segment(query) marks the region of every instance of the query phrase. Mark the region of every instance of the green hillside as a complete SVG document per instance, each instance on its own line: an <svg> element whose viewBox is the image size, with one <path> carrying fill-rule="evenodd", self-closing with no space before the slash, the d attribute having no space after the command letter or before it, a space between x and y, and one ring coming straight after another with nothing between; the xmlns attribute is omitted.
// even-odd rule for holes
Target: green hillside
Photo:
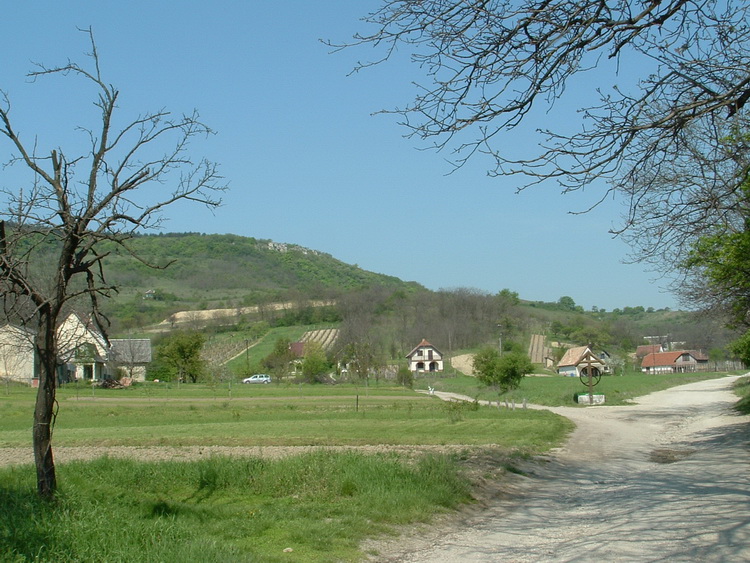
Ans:
<svg viewBox="0 0 750 563"><path fill-rule="evenodd" d="M296 245L234 235L207 235L196 233L173 233L169 234L138 236L128 243L132 251L146 263L141 262L112 245L105 264L108 281L119 287L119 292L106 306L111 316L126 324L143 324L162 319L173 311L239 307L299 299L330 299L346 292L376 287L411 292L425 289L415 282L405 282L395 277L370 272L336 259L328 254ZM148 265L160 266L156 270Z"/></svg>
<svg viewBox="0 0 750 563"><path fill-rule="evenodd" d="M402 359L423 337L450 355L472 350L482 345L502 342L504 349L528 350L532 335L545 335L548 347L553 341L563 346L594 343L617 355L631 352L649 336L680 343L683 347L720 352L735 335L725 330L719 319L702 318L683 311L645 309L637 304L624 304L622 309L585 311L566 295L551 303L526 301L513 290L505 289L495 295L469 288L431 291L414 282L406 282L392 276L369 272L318 251L291 244L234 235L206 235L193 232L138 236L128 242L132 255L111 243L99 249L106 255L104 268L108 281L119 289L112 298L100 301L112 323L111 334L138 334L169 318L171 325L159 328L187 328L226 333L227 339L237 341L253 340L270 327L301 326L341 327L339 345L353 350L360 346L380 362ZM55 248L42 244L35 246L35 265L40 271L54 263L50 258ZM213 309L228 309L222 320L189 312L178 326L172 314L182 311L204 311ZM311 301L331 304L324 307L311 307Z"/></svg>

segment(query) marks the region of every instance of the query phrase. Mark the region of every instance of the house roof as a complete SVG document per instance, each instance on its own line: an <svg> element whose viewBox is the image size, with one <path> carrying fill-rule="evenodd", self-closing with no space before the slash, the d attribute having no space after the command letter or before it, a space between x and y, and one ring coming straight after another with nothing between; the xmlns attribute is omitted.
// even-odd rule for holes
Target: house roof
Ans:
<svg viewBox="0 0 750 563"><path fill-rule="evenodd" d="M643 358L642 367L672 366L676 364L678 358L684 354L688 354L695 359L695 356L690 351L682 350L677 351L673 351L654 353L649 354Z"/></svg>
<svg viewBox="0 0 750 563"><path fill-rule="evenodd" d="M301 341L296 341L298 342L293 342L289 344L289 350L295 357L300 358L304 357L305 347L305 342Z"/></svg>
<svg viewBox="0 0 750 563"><path fill-rule="evenodd" d="M558 364L558 367L575 366L579 365L582 362L590 357L592 361L603 364L602 360L597 357L590 349L588 346L581 346L568 349Z"/></svg>
<svg viewBox="0 0 750 563"><path fill-rule="evenodd" d="M152 354L151 347L151 341L148 339L111 339L110 358L115 361L126 364L137 364L150 363Z"/></svg>
<svg viewBox="0 0 750 563"><path fill-rule="evenodd" d="M649 354L654 353L659 353L663 351L662 345L639 345L636 350L636 358L643 358Z"/></svg>
<svg viewBox="0 0 750 563"><path fill-rule="evenodd" d="M431 348L435 351L442 356L442 352L439 351L436 347L429 343L426 339L422 339L422 341L405 356L410 359L419 349L426 348Z"/></svg>
<svg viewBox="0 0 750 563"><path fill-rule="evenodd" d="M709 357L701 351L699 350L689 350L688 352L698 361L705 361L705 362L709 361Z"/></svg>
<svg viewBox="0 0 750 563"><path fill-rule="evenodd" d="M78 350L84 345L90 345L94 348L92 351L96 361L104 361L108 354L108 344L106 339L102 333L97 330L89 320L84 322L79 315L75 313L71 313L64 320L57 329L60 357L66 361L74 357Z"/></svg>

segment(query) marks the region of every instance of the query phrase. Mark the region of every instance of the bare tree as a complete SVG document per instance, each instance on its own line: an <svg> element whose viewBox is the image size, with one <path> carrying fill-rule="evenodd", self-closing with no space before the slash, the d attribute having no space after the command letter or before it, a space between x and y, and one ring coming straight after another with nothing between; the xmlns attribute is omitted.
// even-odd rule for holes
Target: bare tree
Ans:
<svg viewBox="0 0 750 563"><path fill-rule="evenodd" d="M722 133L747 119L747 102L750 98L750 5L743 0L544 0L384 0L380 9L362 19L373 31L356 35L351 42L334 48L373 46L376 57L357 66L356 70L396 57L404 45L427 78L412 103L393 112L402 115L412 135L433 142L436 148L452 147L457 167L478 152L490 155L494 161L492 175L524 174L526 186L550 179L558 181L565 192L582 189L593 182L611 182L601 197L624 188L629 206L622 228L628 229L647 217L655 179L669 172L659 164L689 159L693 151L717 148ZM556 120L559 129L540 129L539 151L534 155L512 155L502 136L553 106L574 78L585 78L588 70L602 68L617 72L622 62L636 60L641 73L631 84L625 75L617 76L618 86L597 90L599 99L579 108L580 126L565 129L564 121ZM644 254L665 248L656 221L647 230L654 237ZM690 206L701 201L695 199L686 205L679 219L685 227L695 218L703 220L705 214L692 215ZM684 140L696 127L709 134L701 136L702 148ZM665 213L679 201L660 198ZM741 175L732 170L725 181L735 183ZM672 231L665 236L678 240L680 233Z"/></svg>
<svg viewBox="0 0 750 563"><path fill-rule="evenodd" d="M30 173L31 181L25 190L2 188L8 204L0 232L0 280L6 315L35 328L34 348L40 359L39 386L34 414L33 443L39 495L52 498L57 486L51 443L55 416L55 377L58 360L57 326L65 309L75 300L85 299L94 321L104 333L107 324L99 309L99 299L109 297L116 288L107 281L102 261L112 252L128 253L139 260L127 243L139 230L159 227L165 208L179 201L199 202L213 209L220 204L219 194L224 188L215 164L205 160L193 161L187 147L192 139L212 133L196 113L176 117L165 110L142 114L120 126L118 107L119 91L103 78L93 33L84 29L91 43L87 66L72 62L52 67L40 65L28 76L35 82L54 75L82 81L96 90L94 105L98 111L94 126L80 125L88 147L78 155L59 147L43 150L34 139L22 136L12 120L10 99L4 93L0 116L0 132L10 146L9 165L17 165ZM37 275L37 258L46 256L50 275Z"/></svg>

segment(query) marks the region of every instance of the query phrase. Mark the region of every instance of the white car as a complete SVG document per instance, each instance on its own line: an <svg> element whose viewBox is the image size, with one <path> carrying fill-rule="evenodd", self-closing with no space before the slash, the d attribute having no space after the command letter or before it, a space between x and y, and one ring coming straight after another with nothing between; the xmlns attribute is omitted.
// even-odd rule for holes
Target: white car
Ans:
<svg viewBox="0 0 750 563"><path fill-rule="evenodd" d="M255 383L260 383L267 384L271 382L271 377L266 374L256 374L252 376L244 379L243 379L242 383L246 384Z"/></svg>

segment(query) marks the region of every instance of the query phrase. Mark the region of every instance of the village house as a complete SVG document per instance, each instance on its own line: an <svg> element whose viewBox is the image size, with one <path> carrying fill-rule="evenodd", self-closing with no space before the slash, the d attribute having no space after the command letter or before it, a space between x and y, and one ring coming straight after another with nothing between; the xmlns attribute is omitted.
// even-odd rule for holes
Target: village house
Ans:
<svg viewBox="0 0 750 563"><path fill-rule="evenodd" d="M114 340L109 343L93 324L85 322L77 314L72 313L58 326L58 368L57 379L58 383L80 380L93 382L126 375L135 380L145 381L145 369L151 358L151 349L150 340L142 339L130 340L126 339ZM33 332L9 324L0 328L0 376L13 380L32 385L37 383L39 364L33 349Z"/></svg>
<svg viewBox="0 0 750 563"><path fill-rule="evenodd" d="M409 362L409 370L413 372L425 371L426 372L442 372L444 368L443 354L427 341L424 339L406 356Z"/></svg>
<svg viewBox="0 0 750 563"><path fill-rule="evenodd" d="M90 322L86 323L75 313L71 313L58 328L58 352L61 363L64 364L64 380L68 381L73 380L98 381L105 378L107 364L108 358L108 346L105 338Z"/></svg>
<svg viewBox="0 0 750 563"><path fill-rule="evenodd" d="M564 355L558 363L557 372L561 375L575 377L580 377L590 365L593 371L600 374L609 372L609 367L601 358L593 353L589 346L581 346L568 349Z"/></svg>
<svg viewBox="0 0 750 563"><path fill-rule="evenodd" d="M112 368L116 369L118 375L122 375L128 377L134 381L146 381L146 369L152 358L151 341L148 339L111 339L109 359Z"/></svg>
<svg viewBox="0 0 750 563"><path fill-rule="evenodd" d="M678 350L673 351L650 353L643 358L640 370L644 373L656 374L667 373L682 373L702 371L708 371L709 367L708 358L699 351Z"/></svg>

